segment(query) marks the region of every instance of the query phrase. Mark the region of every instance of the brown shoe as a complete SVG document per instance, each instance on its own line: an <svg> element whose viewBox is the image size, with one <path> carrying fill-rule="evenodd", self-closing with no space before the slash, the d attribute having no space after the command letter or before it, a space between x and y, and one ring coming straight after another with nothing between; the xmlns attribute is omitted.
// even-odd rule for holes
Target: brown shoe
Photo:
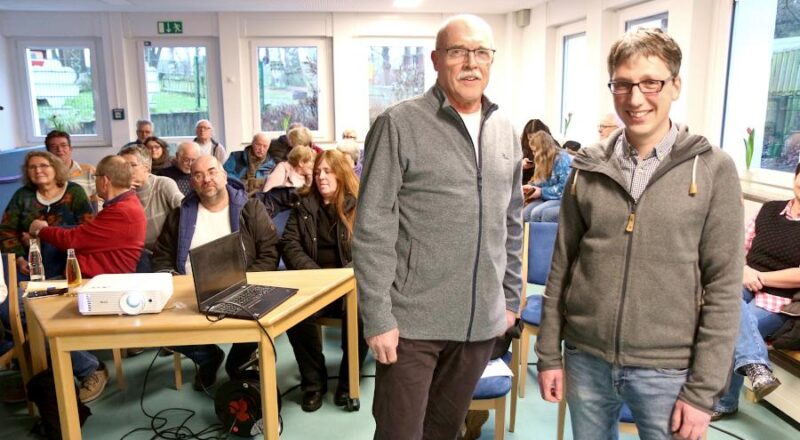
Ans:
<svg viewBox="0 0 800 440"><path fill-rule="evenodd" d="M781 385L781 383L773 374L767 365L760 364L749 364L744 366L745 371L751 382L752 388L756 401L760 401L762 399Z"/></svg>
<svg viewBox="0 0 800 440"><path fill-rule="evenodd" d="M86 403L90 402L98 398L102 393L108 381L109 374L104 364L101 362L97 369L93 373L83 380L79 392L79 398L81 402Z"/></svg>
<svg viewBox="0 0 800 440"><path fill-rule="evenodd" d="M482 425L488 420L489 414L489 410L469 410L465 419L466 431L463 437L464 440L475 440L480 438Z"/></svg>

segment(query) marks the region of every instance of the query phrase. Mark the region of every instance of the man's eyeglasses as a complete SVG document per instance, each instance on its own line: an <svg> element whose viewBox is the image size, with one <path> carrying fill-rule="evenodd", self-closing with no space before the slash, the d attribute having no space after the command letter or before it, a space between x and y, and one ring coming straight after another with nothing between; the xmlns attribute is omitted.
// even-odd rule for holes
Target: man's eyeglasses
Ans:
<svg viewBox="0 0 800 440"><path fill-rule="evenodd" d="M623 81L610 81L608 84L609 89L613 95L622 95L631 94L634 86L638 87L642 94L655 94L661 92L666 83L672 80L675 77L668 77L666 80L659 80L649 79L634 83Z"/></svg>
<svg viewBox="0 0 800 440"><path fill-rule="evenodd" d="M188 165L192 165L196 159L195 158L187 157L179 157L178 160L182 163Z"/></svg>
<svg viewBox="0 0 800 440"><path fill-rule="evenodd" d="M215 168L211 168L207 173L202 172L198 172L192 173L191 177L194 181L199 182L204 182L207 176L213 180L219 175L219 171Z"/></svg>
<svg viewBox="0 0 800 440"><path fill-rule="evenodd" d="M494 49L481 48L475 49L469 49L457 47L452 48L436 49L445 51L447 55L447 59L452 62L461 61L467 61L470 54L473 54L477 63L482 64L487 64L492 61L496 50Z"/></svg>

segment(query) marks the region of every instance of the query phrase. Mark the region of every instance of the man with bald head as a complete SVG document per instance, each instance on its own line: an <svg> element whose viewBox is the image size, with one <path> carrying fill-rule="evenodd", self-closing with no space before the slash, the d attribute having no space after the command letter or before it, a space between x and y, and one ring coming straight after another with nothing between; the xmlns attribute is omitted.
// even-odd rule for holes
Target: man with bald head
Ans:
<svg viewBox="0 0 800 440"><path fill-rule="evenodd" d="M188 258L189 250L236 231L240 231L245 253L247 271L268 271L277 269L278 259L277 243L278 238L276 229L260 201L249 198L241 183L234 179L228 180L228 176L215 157L205 154L192 163L190 178L193 189L167 217L155 246L152 263L154 272L170 272L174 274L190 274L192 269ZM197 363L199 368L194 384L195 390L202 390L215 384L217 370L224 357L224 352L215 345L200 345L174 348ZM255 348L255 344L234 344L225 367L232 379L239 375L237 368L247 361Z"/></svg>
<svg viewBox="0 0 800 440"><path fill-rule="evenodd" d="M614 113L606 113L599 122L597 128L599 139L597 140L601 142L609 138L614 131L622 127L622 125L617 117Z"/></svg>
<svg viewBox="0 0 800 440"><path fill-rule="evenodd" d="M192 165L201 155L201 150L197 143L190 141L186 141L179 144L176 152L176 156L171 166L162 170L159 175L171 178L177 183L179 189L184 195L188 195L192 188L191 175L191 169Z"/></svg>
<svg viewBox="0 0 800 440"><path fill-rule="evenodd" d="M367 134L358 210L353 241L354 266L359 288L359 305L367 341L377 361L373 414L376 421L375 439L454 439L460 432L476 384L488 362L496 339L513 325L521 291L522 206L521 147L510 122L484 94L495 52L491 28L479 17L462 15L448 19L439 31L431 58L438 74L436 84L423 95L391 107L378 117ZM452 212L460 213L454 222Z"/></svg>
<svg viewBox="0 0 800 440"><path fill-rule="evenodd" d="M260 132L254 135L251 144L242 151L232 152L230 156L224 165L224 169L232 176L238 179L244 184L249 195L264 188L264 183L266 179L275 167L276 163L275 160L267 155L270 145L270 140L266 133Z"/></svg>

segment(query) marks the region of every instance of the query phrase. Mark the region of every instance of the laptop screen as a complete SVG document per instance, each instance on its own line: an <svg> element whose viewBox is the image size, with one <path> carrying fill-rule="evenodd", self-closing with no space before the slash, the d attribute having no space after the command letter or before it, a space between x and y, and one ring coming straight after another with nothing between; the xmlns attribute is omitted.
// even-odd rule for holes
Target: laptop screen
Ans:
<svg viewBox="0 0 800 440"><path fill-rule="evenodd" d="M239 232L237 231L190 250L190 259L192 267L192 272L199 307L216 295L224 291L231 292L246 284L246 271L244 253Z"/></svg>

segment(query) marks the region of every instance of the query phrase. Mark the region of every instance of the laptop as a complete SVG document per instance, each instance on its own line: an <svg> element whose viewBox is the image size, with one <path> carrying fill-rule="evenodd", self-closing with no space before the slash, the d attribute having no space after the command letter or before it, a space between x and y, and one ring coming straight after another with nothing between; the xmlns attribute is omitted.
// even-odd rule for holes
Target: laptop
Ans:
<svg viewBox="0 0 800 440"><path fill-rule="evenodd" d="M200 312L217 316L233 317L242 319L257 320L294 295L299 289L247 284L246 273L246 261L240 233L237 231L190 250L189 254L197 301Z"/></svg>

